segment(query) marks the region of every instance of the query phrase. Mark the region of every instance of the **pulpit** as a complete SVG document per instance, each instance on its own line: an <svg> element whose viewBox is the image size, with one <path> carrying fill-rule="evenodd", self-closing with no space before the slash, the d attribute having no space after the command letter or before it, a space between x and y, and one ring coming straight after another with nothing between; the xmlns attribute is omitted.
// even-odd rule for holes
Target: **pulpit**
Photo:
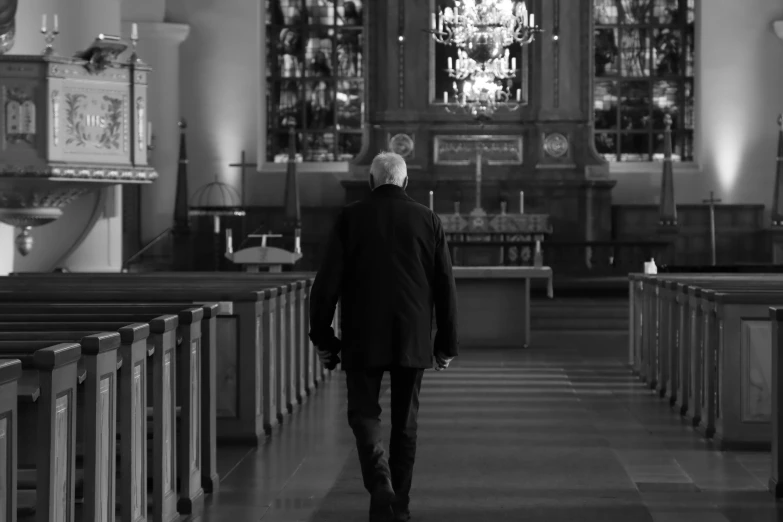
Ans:
<svg viewBox="0 0 783 522"><path fill-rule="evenodd" d="M88 50L75 57L58 56L50 47L43 55L0 55L0 144L3 153L0 162L0 222L22 229L16 241L18 251L25 256L32 248L31 228L52 222L62 216L62 209L75 199L97 188L126 183L151 183L158 175L147 163L148 142L147 79L150 69L133 53L129 61L117 58L128 46L118 38L101 35Z"/></svg>

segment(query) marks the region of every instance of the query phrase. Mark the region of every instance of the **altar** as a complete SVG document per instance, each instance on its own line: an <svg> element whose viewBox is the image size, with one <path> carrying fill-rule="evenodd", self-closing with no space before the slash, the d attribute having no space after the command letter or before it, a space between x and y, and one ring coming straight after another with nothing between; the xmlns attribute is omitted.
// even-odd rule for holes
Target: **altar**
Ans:
<svg viewBox="0 0 783 522"><path fill-rule="evenodd" d="M532 279L543 279L547 281L549 298L553 296L551 268L547 267L453 267L457 290L458 322L458 336L461 347L478 348L528 348L531 342L530 321L530 289Z"/></svg>

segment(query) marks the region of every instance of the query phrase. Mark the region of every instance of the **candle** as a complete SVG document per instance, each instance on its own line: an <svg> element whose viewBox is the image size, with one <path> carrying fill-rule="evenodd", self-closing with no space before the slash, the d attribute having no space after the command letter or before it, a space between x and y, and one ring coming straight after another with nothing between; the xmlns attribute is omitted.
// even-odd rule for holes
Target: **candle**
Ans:
<svg viewBox="0 0 783 522"><path fill-rule="evenodd" d="M529 26L531 27L535 27L535 19L534 14L531 13L529 17Z"/></svg>
<svg viewBox="0 0 783 522"><path fill-rule="evenodd" d="M214 228L214 232L216 235L220 233L221 227L220 220L220 216L216 215L213 218Z"/></svg>
<svg viewBox="0 0 783 522"><path fill-rule="evenodd" d="M449 56L447 59L447 67L450 71L453 67L452 66L453 64L452 59L453 58Z"/></svg>
<svg viewBox="0 0 783 522"><path fill-rule="evenodd" d="M439 32L442 33L443 31L443 17L441 16L438 21L439 26L438 24Z"/></svg>
<svg viewBox="0 0 783 522"><path fill-rule="evenodd" d="M433 13L431 15L431 27L432 31L435 31L436 29L436 15L437 14Z"/></svg>
<svg viewBox="0 0 783 522"><path fill-rule="evenodd" d="M521 101L521 89L517 89L516 92L516 101L519 102Z"/></svg>
<svg viewBox="0 0 783 522"><path fill-rule="evenodd" d="M511 60L511 70L515 72L517 70L517 66L516 57L513 57Z"/></svg>
<svg viewBox="0 0 783 522"><path fill-rule="evenodd" d="M233 246L232 229L226 229L225 233L226 235L226 253L230 254L233 253Z"/></svg>
<svg viewBox="0 0 783 522"><path fill-rule="evenodd" d="M53 31L55 34L59 33L59 24L58 15L56 14L54 14L53 19Z"/></svg>
<svg viewBox="0 0 783 522"><path fill-rule="evenodd" d="M448 104L448 94L445 90L443 93L443 102L444 104Z"/></svg>
<svg viewBox="0 0 783 522"><path fill-rule="evenodd" d="M433 210L434 208L434 193L431 189L429 192L429 206L430 210Z"/></svg>
<svg viewBox="0 0 783 522"><path fill-rule="evenodd" d="M301 253L301 239L298 233L295 237L295 247L294 252L297 253Z"/></svg>
<svg viewBox="0 0 783 522"><path fill-rule="evenodd" d="M45 14L42 15L42 20L41 31L42 33L46 33L47 31L47 15Z"/></svg>
<svg viewBox="0 0 783 522"><path fill-rule="evenodd" d="M520 191L520 214L524 214L524 192L522 191Z"/></svg>
<svg viewBox="0 0 783 522"><path fill-rule="evenodd" d="M138 38L138 28L137 23L132 23L131 30L131 39L133 40L137 40Z"/></svg>

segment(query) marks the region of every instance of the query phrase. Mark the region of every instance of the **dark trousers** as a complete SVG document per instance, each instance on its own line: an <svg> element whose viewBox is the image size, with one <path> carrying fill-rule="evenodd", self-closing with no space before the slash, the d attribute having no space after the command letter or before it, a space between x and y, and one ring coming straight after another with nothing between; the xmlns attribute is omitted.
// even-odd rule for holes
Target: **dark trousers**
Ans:
<svg viewBox="0 0 783 522"><path fill-rule="evenodd" d="M348 396L348 420L355 436L365 488L370 492L380 480L390 478L397 497L398 505L407 506L411 487L417 440L417 421L419 405L419 395L424 369L395 367L388 369L346 370L346 376ZM381 410L379 398L384 371L389 371L391 384L391 432L388 462L383 448L380 421Z"/></svg>

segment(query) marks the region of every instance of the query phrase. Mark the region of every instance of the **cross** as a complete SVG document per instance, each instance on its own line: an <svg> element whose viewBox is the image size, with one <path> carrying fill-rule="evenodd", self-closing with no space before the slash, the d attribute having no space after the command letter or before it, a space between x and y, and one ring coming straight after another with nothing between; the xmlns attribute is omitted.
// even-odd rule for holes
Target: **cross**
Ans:
<svg viewBox="0 0 783 522"><path fill-rule="evenodd" d="M244 150L242 150L241 155L241 162L229 164L229 167L240 168L241 170L241 182L242 192L241 199L242 207L245 208L245 173L247 168L257 167L257 163L246 163L246 155Z"/></svg>
<svg viewBox="0 0 783 522"><path fill-rule="evenodd" d="M713 267L717 264L716 259L716 234L715 211L715 204L720 203L722 200L714 198L714 192L711 191L709 199L701 201L709 206L710 222L711 246L712 263Z"/></svg>

